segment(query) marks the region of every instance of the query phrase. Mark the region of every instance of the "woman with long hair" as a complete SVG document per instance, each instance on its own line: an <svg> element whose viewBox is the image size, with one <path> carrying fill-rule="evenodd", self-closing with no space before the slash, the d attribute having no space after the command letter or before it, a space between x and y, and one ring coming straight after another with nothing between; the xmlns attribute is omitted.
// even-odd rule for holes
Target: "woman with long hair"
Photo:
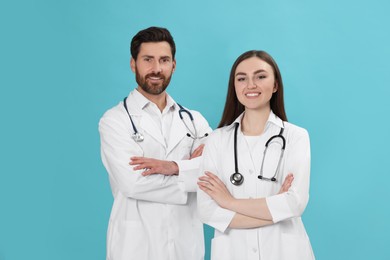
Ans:
<svg viewBox="0 0 390 260"><path fill-rule="evenodd" d="M199 177L198 206L199 213L203 222L215 228L215 233L211 249L211 258L216 260L273 259L304 260L314 259L312 248L301 218L309 199L310 165L310 143L307 131L288 122L284 107L282 78L277 64L267 52L254 50L243 53L233 64L230 75L226 102L222 118L218 128L209 137L203 153L203 176Z"/></svg>

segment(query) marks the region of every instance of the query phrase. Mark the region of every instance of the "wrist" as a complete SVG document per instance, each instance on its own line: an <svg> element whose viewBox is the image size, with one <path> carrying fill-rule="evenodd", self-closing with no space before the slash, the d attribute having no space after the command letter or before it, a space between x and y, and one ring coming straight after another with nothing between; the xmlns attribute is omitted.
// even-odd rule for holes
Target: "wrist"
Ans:
<svg viewBox="0 0 390 260"><path fill-rule="evenodd" d="M172 169L172 175L179 175L179 168L176 162L175 161L171 161Z"/></svg>
<svg viewBox="0 0 390 260"><path fill-rule="evenodd" d="M234 209L236 201L238 201L233 197L232 197L228 199L225 204L224 207L226 209L234 211L233 209Z"/></svg>

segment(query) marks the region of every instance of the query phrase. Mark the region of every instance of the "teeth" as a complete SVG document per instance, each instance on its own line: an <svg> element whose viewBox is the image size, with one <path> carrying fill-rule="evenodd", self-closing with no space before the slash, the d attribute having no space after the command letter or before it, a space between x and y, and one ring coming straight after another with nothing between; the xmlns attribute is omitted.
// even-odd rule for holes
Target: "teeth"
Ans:
<svg viewBox="0 0 390 260"><path fill-rule="evenodd" d="M259 96L260 93L247 93L246 96L252 97Z"/></svg>

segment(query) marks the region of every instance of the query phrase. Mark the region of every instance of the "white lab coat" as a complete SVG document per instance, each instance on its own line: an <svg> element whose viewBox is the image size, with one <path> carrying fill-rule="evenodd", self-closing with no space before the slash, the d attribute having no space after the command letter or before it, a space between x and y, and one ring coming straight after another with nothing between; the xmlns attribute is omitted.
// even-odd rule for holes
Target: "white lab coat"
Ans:
<svg viewBox="0 0 390 260"><path fill-rule="evenodd" d="M237 138L238 164L239 171L244 177L244 183L240 186L231 185L230 178L235 169L234 160L234 124L215 130L208 138L203 155L203 161L202 171L209 171L215 173L225 184L235 198L265 198L275 224L259 228L245 229L232 229L228 227L235 213L229 210L219 207L207 194L200 190L198 192L198 209L203 222L215 228L215 233L211 248L211 260L310 260L314 258L310 242L302 222L301 217L309 198L310 158L310 148L308 131L284 121L285 129L283 135L286 139L286 148L279 173L276 177L277 183L259 180L258 177L260 170L265 144L271 136L279 134L280 130L283 125L281 119L271 112L264 132L259 138L251 153L244 135L239 127ZM264 164L263 177L273 177L281 149L279 145L271 145L267 153L267 160ZM290 172L294 174L294 179L291 187L288 192L277 195L285 176ZM235 122L241 123L242 115ZM281 143L280 138L274 140Z"/></svg>
<svg viewBox="0 0 390 260"><path fill-rule="evenodd" d="M138 91L134 90L128 95L127 102L129 112L139 132L143 134L145 138L143 142L135 142L131 137L133 129L122 102L106 112L99 122L102 161L108 172L114 201L110 217L107 235L107 260L185 260L201 260L204 256L203 227L198 217L196 209L196 183L198 176L200 158L188 160L193 139L186 135L188 131L178 115L178 106L175 102L169 142L167 145L158 127L140 105L140 100L145 99ZM129 164L131 156L142 156L165 160L176 161L179 167L179 176L167 176L156 174L145 177L141 176L142 171L134 171ZM199 135L212 132L206 120L197 111L191 111ZM192 148L194 149L201 143L197 140ZM189 119L184 115L187 124L191 126Z"/></svg>

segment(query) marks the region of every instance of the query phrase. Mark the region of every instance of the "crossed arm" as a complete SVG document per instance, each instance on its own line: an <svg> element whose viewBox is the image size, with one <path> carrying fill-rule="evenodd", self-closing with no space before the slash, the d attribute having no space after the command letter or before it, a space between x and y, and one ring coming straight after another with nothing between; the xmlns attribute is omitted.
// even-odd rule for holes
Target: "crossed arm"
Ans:
<svg viewBox="0 0 390 260"><path fill-rule="evenodd" d="M144 157L131 157L130 160L129 165L134 166L132 170L140 170L145 169L142 173L143 176L146 176L154 174L173 175L179 175L179 168L176 162L172 161L160 160L152 158ZM193 159L202 155L204 144L202 144L194 150L189 159Z"/></svg>
<svg viewBox="0 0 390 260"><path fill-rule="evenodd" d="M248 199L238 199L234 198L221 180L217 176L210 172L205 172L205 175L200 177L198 184L199 188L207 194L222 208L235 212L235 214L228 227L237 229L242 228L254 228L273 224L272 217L266 202L266 198ZM289 173L286 177L282 185L278 194L286 192L291 186L293 179L294 179L293 174Z"/></svg>

